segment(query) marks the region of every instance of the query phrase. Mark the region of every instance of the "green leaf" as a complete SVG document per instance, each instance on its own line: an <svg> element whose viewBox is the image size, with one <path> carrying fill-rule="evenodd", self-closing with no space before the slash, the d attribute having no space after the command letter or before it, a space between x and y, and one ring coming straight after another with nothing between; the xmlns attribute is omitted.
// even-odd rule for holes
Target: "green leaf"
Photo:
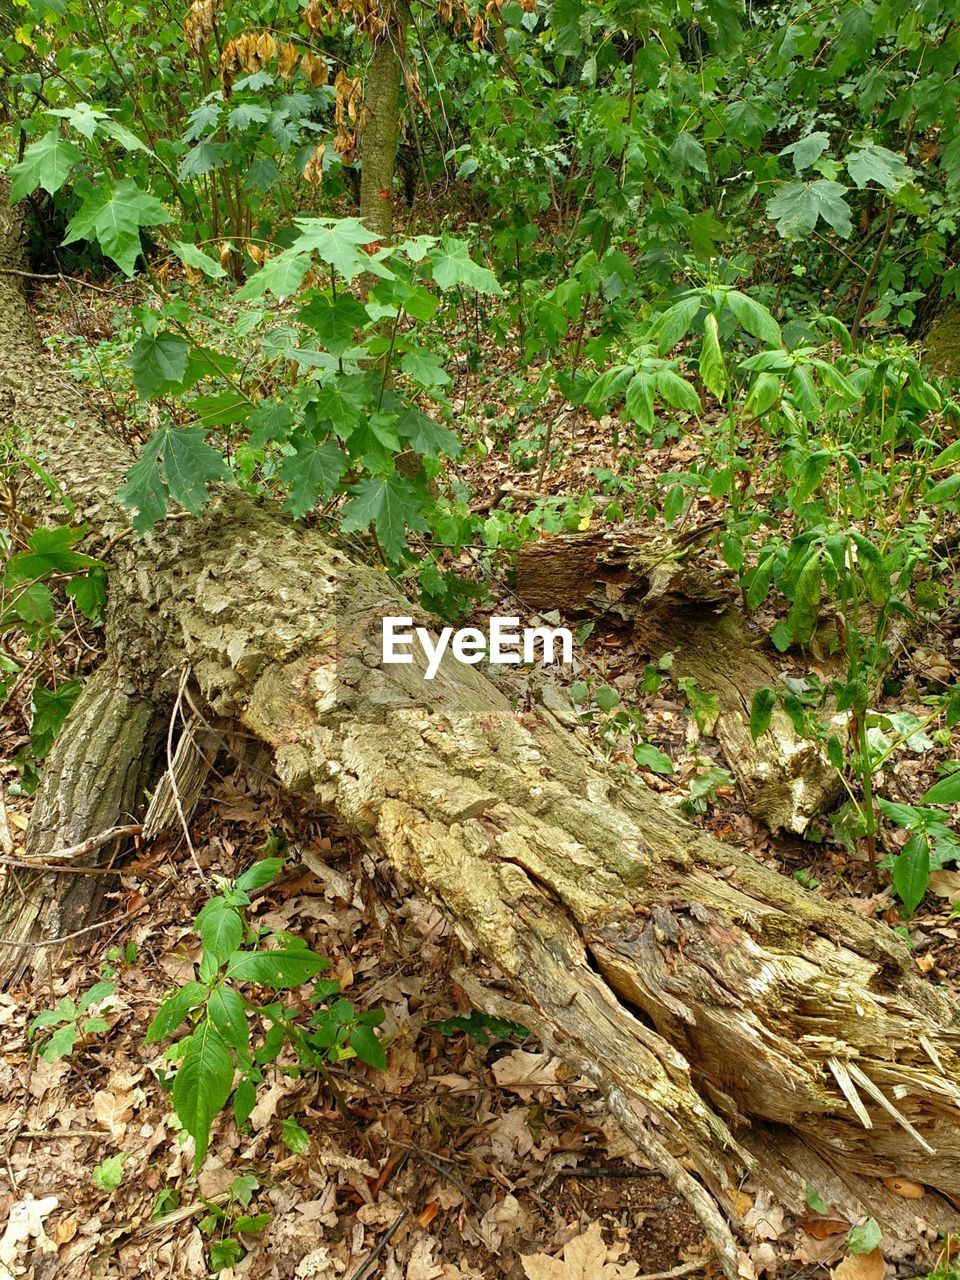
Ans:
<svg viewBox="0 0 960 1280"><path fill-rule="evenodd" d="M676 409L699 415L702 410L700 399L694 387L684 378L668 367L662 367L656 373L656 386L659 394L665 403Z"/></svg>
<svg viewBox="0 0 960 1280"><path fill-rule="evenodd" d="M709 314L705 317L703 338L698 365L701 378L705 385L718 400L723 401L727 385L727 374L720 345L717 321L713 314Z"/></svg>
<svg viewBox="0 0 960 1280"><path fill-rule="evenodd" d="M960 804L960 770L942 779L931 786L922 798L922 803L927 804L947 805Z"/></svg>
<svg viewBox="0 0 960 1280"><path fill-rule="evenodd" d="M821 1215L827 1215L830 1211L830 1207L818 1192L813 1187L808 1185L805 1189L805 1197L808 1207L814 1212Z"/></svg>
<svg viewBox="0 0 960 1280"><path fill-rule="evenodd" d="M72 599L85 617L94 622L101 622L106 598L106 574L102 568L95 567L86 574L74 577L67 584L65 590L68 597Z"/></svg>
<svg viewBox="0 0 960 1280"><path fill-rule="evenodd" d="M287 1147L296 1154L306 1155L310 1148L310 1136L293 1118L284 1118L281 1124L281 1132L282 1140Z"/></svg>
<svg viewBox="0 0 960 1280"><path fill-rule="evenodd" d="M248 415L247 424L251 434L249 440L250 447L254 449L262 448L269 440L286 440L294 423L293 411L289 405L282 402L262 401L256 409Z"/></svg>
<svg viewBox="0 0 960 1280"><path fill-rule="evenodd" d="M800 240L810 235L821 218L843 238L849 237L852 227L850 207L845 198L846 187L824 178L810 183L795 182L786 184L767 204L767 215L777 221L777 230L783 239Z"/></svg>
<svg viewBox="0 0 960 1280"><path fill-rule="evenodd" d="M233 1102L233 1111L236 1124L241 1128L246 1123L256 1104L256 1087L251 1079L243 1079L238 1085L235 1092Z"/></svg>
<svg viewBox="0 0 960 1280"><path fill-rule="evenodd" d="M670 156L682 167L689 168L705 175L709 175L709 166L706 153L701 143L687 132L680 132L670 148Z"/></svg>
<svg viewBox="0 0 960 1280"><path fill-rule="evenodd" d="M420 385L428 388L451 385L452 379L435 354L422 348L412 348L405 352L400 362L401 370Z"/></svg>
<svg viewBox="0 0 960 1280"><path fill-rule="evenodd" d="M802 641L808 641L818 618L821 595L822 563L815 552L810 554L803 564L794 583L793 601L788 618L793 635Z"/></svg>
<svg viewBox="0 0 960 1280"><path fill-rule="evenodd" d="M929 880L930 868L930 850L929 841L926 835L918 833L912 835L894 861L891 871L891 879L895 890L908 914L912 914L923 898Z"/></svg>
<svg viewBox="0 0 960 1280"><path fill-rule="evenodd" d="M599 688L596 693L595 698L597 705L602 712L608 714L620 703L620 697L617 691L612 687L608 685L604 685Z"/></svg>
<svg viewBox="0 0 960 1280"><path fill-rule="evenodd" d="M210 1268L212 1272L217 1273L233 1266L244 1258L245 1251L242 1245L236 1240L229 1236L212 1242L210 1246Z"/></svg>
<svg viewBox="0 0 960 1280"><path fill-rule="evenodd" d="M46 1061L52 1063L71 1054L78 1035L77 1024L72 1022L55 1030L39 1055Z"/></svg>
<svg viewBox="0 0 960 1280"><path fill-rule="evenodd" d="M70 222L63 243L68 244L80 239L96 239L106 255L113 259L127 276L133 276L137 258L141 254L140 228L169 222L170 216L160 201L142 190L130 179L123 179L115 185L105 181L93 187L85 197L80 209Z"/></svg>
<svg viewBox="0 0 960 1280"><path fill-rule="evenodd" d="M370 403L370 387L366 378L359 374L348 374L335 376L318 391L313 408L317 420L329 420L340 438L345 439L360 423Z"/></svg>
<svg viewBox="0 0 960 1280"><path fill-rule="evenodd" d="M125 1155L122 1153L105 1158L92 1172L92 1180L96 1186L108 1192L113 1192L118 1188L122 1180Z"/></svg>
<svg viewBox="0 0 960 1280"><path fill-rule="evenodd" d="M215 897L208 902L199 913L194 926L201 937L205 953L209 954L218 962L225 962L240 945L243 935L243 925L238 912L227 904L222 897Z"/></svg>
<svg viewBox="0 0 960 1280"><path fill-rule="evenodd" d="M633 757L637 764L642 768L648 769L660 774L671 775L674 771L670 757L649 743L643 743L635 746L633 750Z"/></svg>
<svg viewBox="0 0 960 1280"><path fill-rule="evenodd" d="M380 543L387 556L399 563L406 551L406 530L424 531L428 526L422 513L420 494L409 481L396 473L385 477L379 476L368 477L350 491L355 495L343 508L341 522L342 532L357 532L373 525Z"/></svg>
<svg viewBox="0 0 960 1280"><path fill-rule="evenodd" d="M867 143L846 157L844 162L850 177L857 187L862 189L872 182L891 192L895 192L913 178L913 170L902 156L883 147Z"/></svg>
<svg viewBox="0 0 960 1280"><path fill-rule="evenodd" d="M731 290L726 295L726 302L740 325L749 333L771 347L777 348L783 344L779 325L767 309L750 297L736 290Z"/></svg>
<svg viewBox="0 0 960 1280"><path fill-rule="evenodd" d="M51 591L44 583L34 582L19 591L14 595L10 606L14 614L31 627L39 627L52 626L56 620L56 612L53 605L53 597Z"/></svg>
<svg viewBox="0 0 960 1280"><path fill-rule="evenodd" d="M86 532L86 528L61 525L53 528L42 527L34 530L30 536L27 550L11 557L7 562L5 577L9 583L45 578L54 572L70 573L99 564L92 556L71 550L75 543L82 539Z"/></svg>
<svg viewBox="0 0 960 1280"><path fill-rule="evenodd" d="M127 473L126 482L119 491L118 499L135 512L132 522L133 528L138 532L145 532L165 516L168 502L167 490L158 464L169 428L160 428L151 438L145 447L140 458Z"/></svg>
<svg viewBox="0 0 960 1280"><path fill-rule="evenodd" d="M760 372L755 378L744 404L744 411L747 415L758 418L767 412L775 405L781 394L781 379L773 372Z"/></svg>
<svg viewBox="0 0 960 1280"><path fill-rule="evenodd" d="M847 1237L847 1249L851 1253L860 1255L870 1253L879 1246L882 1240L882 1231L874 1218L869 1218L852 1228Z"/></svg>
<svg viewBox="0 0 960 1280"><path fill-rule="evenodd" d="M39 187L51 194L56 193L67 180L74 165L83 159L83 152L74 144L61 138L59 126L54 126L47 134L25 149L22 161L9 170L11 182L10 202L15 203L23 199Z"/></svg>
<svg viewBox="0 0 960 1280"><path fill-rule="evenodd" d="M653 399L656 384L653 377L641 370L633 377L626 390L624 403L626 412L641 429L648 432L652 431L654 424Z"/></svg>
<svg viewBox="0 0 960 1280"><path fill-rule="evenodd" d="M220 986L212 992L207 1003L207 1014L226 1043L237 1052L241 1059L247 1057L248 1037L248 1029L243 1000L237 991L228 986Z"/></svg>
<svg viewBox="0 0 960 1280"><path fill-rule="evenodd" d="M208 1148L210 1131L213 1120L226 1103L232 1088L234 1072L233 1060L223 1039L209 1019L204 1019L190 1036L185 1053L174 1080L172 1093L174 1109L186 1132L194 1138L196 1146L194 1170L199 1169Z"/></svg>
<svg viewBox="0 0 960 1280"><path fill-rule="evenodd" d="M694 716L695 721L701 733L707 735L713 732L720 713L719 699L717 695L708 693L699 687L694 677L681 677L677 682L677 686L686 697Z"/></svg>
<svg viewBox="0 0 960 1280"><path fill-rule="evenodd" d="M171 1035L182 1023L188 1012L200 1005L206 997L208 988L203 984L195 981L190 981L163 1001L148 1028L146 1035L146 1044L156 1043Z"/></svg>
<svg viewBox="0 0 960 1280"><path fill-rule="evenodd" d="M946 478L928 490L924 496L924 501L935 505L952 500L960 491L960 470L953 475Z"/></svg>
<svg viewBox="0 0 960 1280"><path fill-rule="evenodd" d="M236 879L236 886L245 892L249 893L269 885L275 878L284 864L284 859L279 857L272 857L257 861Z"/></svg>
<svg viewBox="0 0 960 1280"><path fill-rule="evenodd" d="M193 269L200 271L210 278L216 279L224 277L228 274L220 263L192 244L185 242L171 242L170 247L179 260Z"/></svg>
<svg viewBox="0 0 960 1280"><path fill-rule="evenodd" d="M436 458L442 454L456 458L462 453L462 446L454 434L435 420L422 412L414 405L400 405L395 424L398 434L408 441L411 449L425 457Z"/></svg>
<svg viewBox="0 0 960 1280"><path fill-rule="evenodd" d="M360 251L361 247L376 242L380 237L357 218L336 219L322 218L318 219L297 219L296 224L301 233L294 245L295 251L315 251L321 259L332 266L348 283L363 272L371 269L372 264L371 255Z"/></svg>
<svg viewBox="0 0 960 1280"><path fill-rule="evenodd" d="M889 573L886 567L882 553L868 538L854 531L850 534L857 550L857 563L862 577L874 606L881 607L889 602L891 590Z"/></svg>
<svg viewBox="0 0 960 1280"><path fill-rule="evenodd" d="M776 695L773 689L768 686L763 686L755 693L751 706L749 725L751 737L755 741L768 731L776 701Z"/></svg>
<svg viewBox="0 0 960 1280"><path fill-rule="evenodd" d="M386 1056L384 1050L372 1028L365 1025L357 1025L352 1032L349 1039L349 1044L356 1054L360 1061L375 1069L382 1070L386 1069Z"/></svg>
<svg viewBox="0 0 960 1280"><path fill-rule="evenodd" d="M466 242L444 234L439 245L429 253L433 278L441 289L450 289L462 284L484 294L503 296L503 292L493 272L471 260Z"/></svg>
<svg viewBox="0 0 960 1280"><path fill-rule="evenodd" d="M259 1234L269 1223L272 1219L272 1215L268 1211L255 1215L242 1215L234 1221L233 1228L237 1233L250 1234ZM282 1124L286 1125L288 1123L285 1119Z"/></svg>
<svg viewBox="0 0 960 1280"><path fill-rule="evenodd" d="M341 476L347 468L349 461L333 439L318 444L308 431L296 432L291 439L296 451L286 458L278 469L278 477L290 492L283 508L299 519L315 507L319 498L327 498L335 492Z"/></svg>
<svg viewBox="0 0 960 1280"><path fill-rule="evenodd" d="M200 514L207 500L207 485L214 481L231 479L231 472L222 455L206 443L203 429L196 427L168 429L163 445L163 471L171 497L194 516Z"/></svg>
<svg viewBox="0 0 960 1280"><path fill-rule="evenodd" d="M287 250L267 260L265 264L250 277L236 296L242 301L254 300L269 292L279 299L290 297L297 292L305 275L310 268L311 260L308 253Z"/></svg>
<svg viewBox="0 0 960 1280"><path fill-rule="evenodd" d="M830 142L829 133L820 131L812 133L782 149L779 154L783 156L791 156L795 170L798 174L815 163L829 146Z"/></svg>
<svg viewBox="0 0 960 1280"><path fill-rule="evenodd" d="M299 317L300 321L310 327L323 345L331 354L339 356L354 344L354 331L367 323L366 309L351 294L340 294L335 300L326 292L312 299L301 311Z"/></svg>
<svg viewBox="0 0 960 1280"><path fill-rule="evenodd" d="M646 335L649 340L655 341L660 355L665 355L675 347L689 332L694 320L699 313L702 305L702 299L696 294L679 301L655 318Z"/></svg>
<svg viewBox="0 0 960 1280"><path fill-rule="evenodd" d="M227 978L237 981L247 981L279 990L302 985L323 970L330 967L329 961L307 949L299 950L280 948L271 950L237 951L230 959L227 970Z"/></svg>
<svg viewBox="0 0 960 1280"><path fill-rule="evenodd" d="M190 344L180 336L169 332L161 332L156 334L141 336L133 347L131 358L134 383L141 398L148 399L158 395L181 390L185 379L190 351Z"/></svg>

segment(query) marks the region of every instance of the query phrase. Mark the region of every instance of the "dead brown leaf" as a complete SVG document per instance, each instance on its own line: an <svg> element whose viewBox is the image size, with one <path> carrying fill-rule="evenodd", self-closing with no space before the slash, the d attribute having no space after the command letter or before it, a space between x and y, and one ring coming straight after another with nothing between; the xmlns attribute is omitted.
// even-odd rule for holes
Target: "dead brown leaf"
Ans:
<svg viewBox="0 0 960 1280"><path fill-rule="evenodd" d="M617 1261L623 1249L610 1250L603 1240L599 1223L593 1222L583 1234L573 1238L564 1246L562 1260L543 1253L520 1256L527 1280L636 1280L639 1268L635 1262L621 1264Z"/></svg>
<svg viewBox="0 0 960 1280"><path fill-rule="evenodd" d="M883 1280L885 1272L885 1263L881 1250L877 1248L867 1254L849 1254L831 1271L832 1280Z"/></svg>

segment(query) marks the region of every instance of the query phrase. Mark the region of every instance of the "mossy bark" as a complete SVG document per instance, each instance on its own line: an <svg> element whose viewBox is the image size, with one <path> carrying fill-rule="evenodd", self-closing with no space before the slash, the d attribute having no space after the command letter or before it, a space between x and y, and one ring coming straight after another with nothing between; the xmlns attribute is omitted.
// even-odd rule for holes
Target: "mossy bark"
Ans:
<svg viewBox="0 0 960 1280"><path fill-rule="evenodd" d="M754 1118L788 1125L838 1167L904 1174L960 1198L960 1042L955 1005L912 972L908 951L890 930L829 903L688 824L635 778L611 766L546 703L519 712L481 672L445 659L435 681L425 682L422 665L383 666L380 630L384 614L418 614L382 573L354 560L328 539L238 491L218 491L203 518L171 518L146 538L125 537L111 549L109 661L121 684L134 678L143 701L160 708L189 666L192 695L213 716L236 721L270 749L276 774L310 808L330 812L380 849L401 874L434 900L452 922L467 952L495 966L508 992L534 1010L553 1043L576 1064L587 1062L625 1121L632 1101L654 1111L666 1133L685 1143L715 1195L731 1205L739 1172L753 1163L735 1133ZM44 425L44 465L75 504L74 520L89 523L95 547L126 518L114 497L130 458L90 416L65 423L45 403L32 402ZM49 377L36 349L8 365L7 296L0 295L0 374L34 383ZM732 1243L702 1214L729 1276L737 1272ZM59 516L46 494L26 488L24 497L46 518Z"/></svg>
<svg viewBox="0 0 960 1280"><path fill-rule="evenodd" d="M393 226L393 185L400 127L399 108L403 72L401 52L404 46L404 19L406 4L387 6L385 25L376 40L364 82L363 106L365 125L362 135L360 197L360 218L385 242L391 241Z"/></svg>

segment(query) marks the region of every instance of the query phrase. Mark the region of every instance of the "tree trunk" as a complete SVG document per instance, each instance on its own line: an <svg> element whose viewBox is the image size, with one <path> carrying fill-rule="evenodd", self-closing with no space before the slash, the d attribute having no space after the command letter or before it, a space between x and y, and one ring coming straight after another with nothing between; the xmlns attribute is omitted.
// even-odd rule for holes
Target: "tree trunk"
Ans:
<svg viewBox="0 0 960 1280"><path fill-rule="evenodd" d="M434 900L454 925L466 952L496 966L504 990L490 999L519 998L548 1042L597 1081L618 1118L695 1206L730 1278L736 1275L736 1251L716 1207L631 1107L635 1101L655 1114L666 1138L685 1144L712 1192L731 1211L739 1173L755 1163L735 1134L754 1118L790 1127L836 1169L871 1176L898 1172L960 1198L960 1098L955 1005L913 972L906 947L890 930L829 903L688 824L636 779L612 767L563 721L570 711L539 704L520 712L479 670L445 660L435 681L424 682L422 665L382 666L381 627L384 614L418 614L382 573L357 562L329 540L237 490L219 490L202 518L170 518L144 539L128 536L111 545L107 661L120 686L135 682L139 698L160 716L188 672L193 698L209 716L235 720L270 749L278 778L308 806L331 813L378 847L400 873ZM114 496L130 463L129 453L73 399L64 417L53 411L72 395L51 377L10 277L0 277L0 367L13 420L23 432L43 423L43 463L89 526L94 551L127 522ZM85 755L91 772L111 764L115 737L92 735ZM22 500L38 514L51 515L47 491L25 480ZM47 769L67 773L75 760L67 744ZM937 1214L938 1197L927 1196L923 1216ZM0 264L13 262L8 233Z"/></svg>
<svg viewBox="0 0 960 1280"><path fill-rule="evenodd" d="M386 242L391 241L393 226L393 182L398 147L400 90L403 76L401 52L404 46L405 5L389 6L385 25L377 38L364 83L363 105L365 125L362 136L360 198L360 218Z"/></svg>

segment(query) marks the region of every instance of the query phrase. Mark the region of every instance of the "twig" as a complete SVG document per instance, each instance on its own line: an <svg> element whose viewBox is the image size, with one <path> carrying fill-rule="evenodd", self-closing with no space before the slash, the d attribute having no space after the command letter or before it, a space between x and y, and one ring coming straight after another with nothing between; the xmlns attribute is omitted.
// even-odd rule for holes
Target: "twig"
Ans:
<svg viewBox="0 0 960 1280"><path fill-rule="evenodd" d="M76 277L68 276L63 273L41 273L9 267L0 267L0 275L13 275L27 278L47 280L56 280L73 283L108 296L117 297L117 289L107 289Z"/></svg>
<svg viewBox="0 0 960 1280"><path fill-rule="evenodd" d="M15 940L0 938L0 945L12 948L40 948L59 945L112 924L119 923L129 919L131 913L123 912L85 927L73 933L56 937L38 940Z"/></svg>
<svg viewBox="0 0 960 1280"><path fill-rule="evenodd" d="M2 791L2 784L0 784L0 847L5 855L12 855L15 846L10 828Z"/></svg>
<svg viewBox="0 0 960 1280"><path fill-rule="evenodd" d="M399 1214L385 1234L353 1274L349 1280L362 1280L374 1262L384 1250L410 1212L406 1207Z"/></svg>
<svg viewBox="0 0 960 1280"><path fill-rule="evenodd" d="M49 872L59 874L63 873L87 875L120 875L119 869L113 866L103 867L78 867L66 865L59 865L25 859L18 859L0 856L0 866L10 866L22 869Z"/></svg>
<svg viewBox="0 0 960 1280"><path fill-rule="evenodd" d="M200 864L193 844L178 788L173 762L173 749L172 742L174 728L178 715L181 715L185 728L185 732L190 733L190 727L185 718L182 717L181 706L187 682L191 673L191 667L187 663L181 674L176 701L168 725L166 745L167 761L167 772L177 812L192 861L203 882L208 883L209 879Z"/></svg>
<svg viewBox="0 0 960 1280"><path fill-rule="evenodd" d="M45 859L70 860L86 855L121 837L140 834L142 828L140 823L131 823L110 828L75 845L47 852L42 855ZM41 864L34 864L28 861L26 865L31 866Z"/></svg>
<svg viewBox="0 0 960 1280"><path fill-rule="evenodd" d="M704 1257L677 1266L667 1271L655 1273L649 1273L639 1276L636 1280L674 1280L678 1277L682 1277L705 1268L711 1259Z"/></svg>

